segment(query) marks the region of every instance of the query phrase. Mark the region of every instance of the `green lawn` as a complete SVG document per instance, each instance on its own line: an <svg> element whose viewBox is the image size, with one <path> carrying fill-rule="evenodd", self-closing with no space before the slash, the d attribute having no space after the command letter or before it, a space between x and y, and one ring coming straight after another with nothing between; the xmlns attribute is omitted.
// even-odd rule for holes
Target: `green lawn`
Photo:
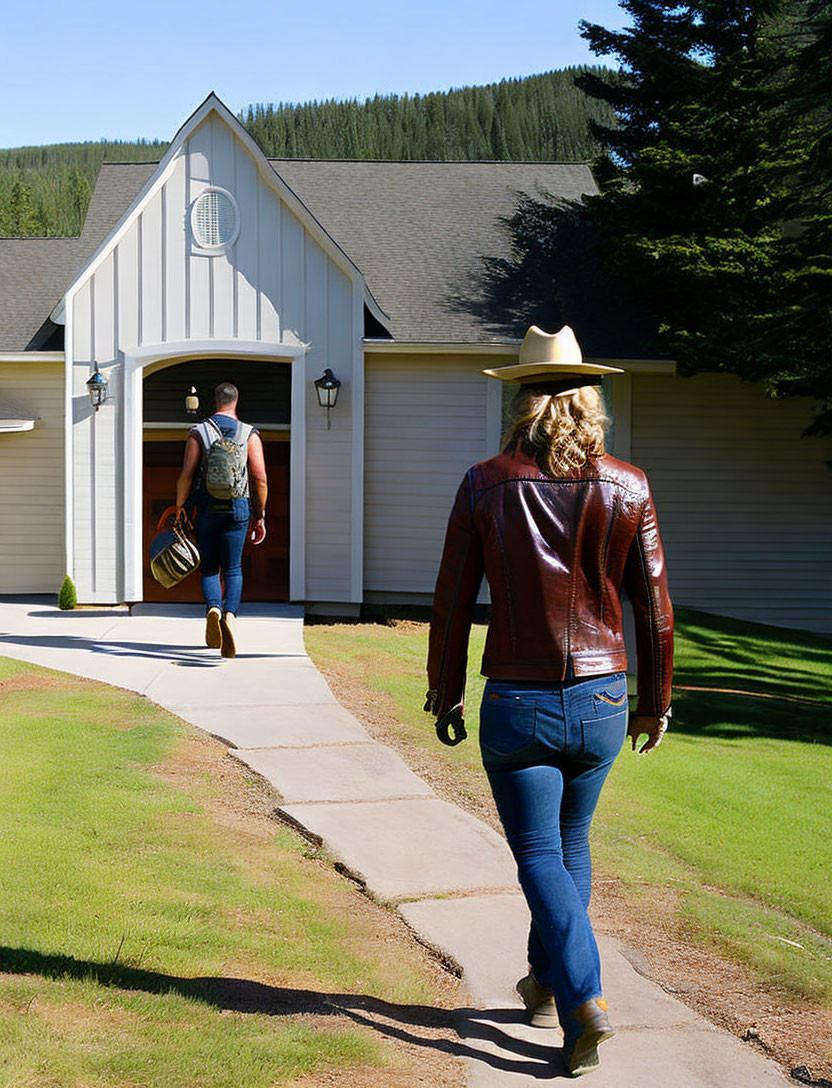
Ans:
<svg viewBox="0 0 832 1088"><path fill-rule="evenodd" d="M689 936L718 948L755 969L767 983L832 1006L832 897L829 893L832 850L832 639L677 609L676 684L685 686L729 688L780 696L774 699L708 692L675 692L671 728L659 752L640 758L626 748L611 773L594 826L594 852L598 868L620 877L633 904L649 899L658 887L674 893L678 922ZM484 682L477 672L486 629L476 626L472 635L467 698L469 741L453 749L440 747L421 708L427 630L425 624L307 626L306 645L316 662L349 669L394 709L393 730L406 742L447 761L463 794L482 796L487 790L477 751L476 710ZM789 701L782 696L820 701L821 706Z"/></svg>
<svg viewBox="0 0 832 1088"><path fill-rule="evenodd" d="M434 1004L435 994L419 953L403 941L388 949L379 935L376 908L356 902L356 893L329 868L311 858L298 838L267 822L261 784L237 767L227 769L242 815L218 806L222 789L204 752L220 767L223 757L214 744L140 697L0 658L0 726L4 755L0 826L0 1086L195 1088L262 1088L320 1071L399 1062L381 1036L352 1024L339 1008L362 1008L374 998L408 1007Z"/></svg>

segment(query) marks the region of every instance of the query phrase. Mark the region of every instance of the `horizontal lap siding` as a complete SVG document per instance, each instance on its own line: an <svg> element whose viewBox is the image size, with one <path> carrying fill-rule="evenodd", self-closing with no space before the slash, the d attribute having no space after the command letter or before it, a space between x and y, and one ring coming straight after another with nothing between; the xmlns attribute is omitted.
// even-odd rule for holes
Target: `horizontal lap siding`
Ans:
<svg viewBox="0 0 832 1088"><path fill-rule="evenodd" d="M28 363L0 364L0 403L8 403L41 418L32 431L0 435L0 593L57 592L64 574L64 381L62 363Z"/></svg>
<svg viewBox="0 0 832 1088"><path fill-rule="evenodd" d="M654 493L665 549L672 597L678 605L761 622L821 631L832 631L832 477L822 462L832 457L832 441L799 437L810 420L811 402L805 399L769 400L758 386L727 375L701 375L692 379L635 374L633 380L632 461L646 470Z"/></svg>
<svg viewBox="0 0 832 1088"><path fill-rule="evenodd" d="M449 511L460 481L470 466L488 455L487 413L487 379L479 373L482 361L466 357L368 356L366 366L365 493L365 590L370 592L433 593Z"/></svg>

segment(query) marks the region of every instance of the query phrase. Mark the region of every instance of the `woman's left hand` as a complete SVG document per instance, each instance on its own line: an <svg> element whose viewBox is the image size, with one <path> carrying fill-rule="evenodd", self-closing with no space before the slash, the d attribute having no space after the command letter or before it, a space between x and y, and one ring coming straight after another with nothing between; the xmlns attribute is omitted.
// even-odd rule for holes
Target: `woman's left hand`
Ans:
<svg viewBox="0 0 832 1088"><path fill-rule="evenodd" d="M463 714L463 704L458 704L436 721L435 727L438 739L447 746L455 746L467 738L467 732L465 728Z"/></svg>

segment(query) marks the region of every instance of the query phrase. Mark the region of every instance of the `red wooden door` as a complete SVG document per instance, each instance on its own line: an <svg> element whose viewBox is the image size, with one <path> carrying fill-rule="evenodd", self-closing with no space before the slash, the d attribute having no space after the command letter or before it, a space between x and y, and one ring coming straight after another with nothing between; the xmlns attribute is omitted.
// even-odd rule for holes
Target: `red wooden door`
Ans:
<svg viewBox="0 0 832 1088"><path fill-rule="evenodd" d="M269 491L267 507L266 540L256 547L247 541L243 554L243 601L287 601L289 564L289 442L263 440ZM199 576L197 571L173 589L165 589L154 580L149 570L149 545L156 534L158 520L163 511L173 503L184 450L184 442L144 442L143 531L144 583L144 601L193 603L202 601Z"/></svg>

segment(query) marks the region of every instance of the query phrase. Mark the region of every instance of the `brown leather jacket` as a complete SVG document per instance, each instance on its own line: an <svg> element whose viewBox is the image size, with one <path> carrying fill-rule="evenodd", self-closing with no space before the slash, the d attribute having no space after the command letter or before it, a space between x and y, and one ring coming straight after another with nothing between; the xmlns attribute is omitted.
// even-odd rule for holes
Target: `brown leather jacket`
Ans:
<svg viewBox="0 0 832 1088"><path fill-rule="evenodd" d="M636 624L638 671L638 714L661 716L670 706L673 650L673 614L668 592L664 556L650 489L644 472L607 454L591 459L580 469L558 479L543 473L534 459L514 449L471 467L460 485L450 517L434 597L428 661L428 677L434 711L439 717L463 700L472 613L484 573L490 586L492 611L481 670L486 677L521 682L564 681L570 657L575 678L615 672L627 669L620 595L622 584L632 601Z"/></svg>

